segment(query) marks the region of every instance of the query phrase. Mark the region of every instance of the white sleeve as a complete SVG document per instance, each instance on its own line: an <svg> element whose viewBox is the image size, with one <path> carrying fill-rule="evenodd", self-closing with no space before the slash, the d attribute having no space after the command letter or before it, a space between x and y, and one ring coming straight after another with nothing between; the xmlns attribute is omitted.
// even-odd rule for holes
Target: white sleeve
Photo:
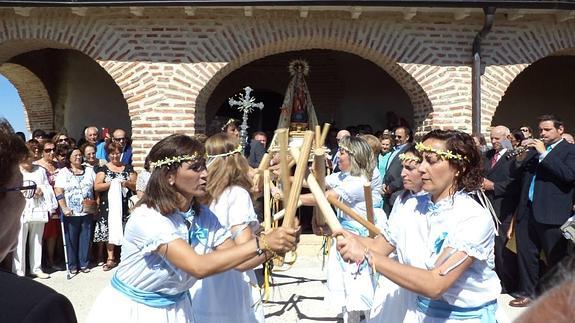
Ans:
<svg viewBox="0 0 575 323"><path fill-rule="evenodd" d="M228 196L229 200L228 207L228 223L224 223L220 220L224 226L229 227L236 226L234 225L250 224L258 221L257 216L254 209L252 200L250 195L248 191L242 188L236 186L231 188L230 194Z"/></svg>
<svg viewBox="0 0 575 323"><path fill-rule="evenodd" d="M55 182L54 187L56 188L60 188L65 189L67 185L67 179L69 171L65 168L58 172L55 178Z"/></svg>
<svg viewBox="0 0 575 323"><path fill-rule="evenodd" d="M125 239L132 242L146 254L148 254L156 251L160 245L168 243L177 239L181 238L176 227L168 217L164 216L157 212L148 208L141 206L136 209L131 215L125 231Z"/></svg>
<svg viewBox="0 0 575 323"><path fill-rule="evenodd" d="M444 246L452 248L456 250L465 252L469 256L482 261L488 261L488 264L492 265L493 257L495 233L495 227L492 218L488 212L477 205L478 210L473 210L473 215L467 217L457 224L457 229L450 233L446 236Z"/></svg>

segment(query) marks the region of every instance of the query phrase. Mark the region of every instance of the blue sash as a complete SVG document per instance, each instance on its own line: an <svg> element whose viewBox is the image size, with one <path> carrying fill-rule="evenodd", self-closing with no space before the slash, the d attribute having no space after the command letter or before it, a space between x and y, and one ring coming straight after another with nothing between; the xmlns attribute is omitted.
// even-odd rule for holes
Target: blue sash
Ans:
<svg viewBox="0 0 575 323"><path fill-rule="evenodd" d="M446 302L437 300L432 300L419 296L417 298L417 310L430 317L439 318L458 320L479 319L481 323L496 323L495 313L497 308L497 300L493 300L476 307L469 307L467 308L451 305Z"/></svg>
<svg viewBox="0 0 575 323"><path fill-rule="evenodd" d="M116 277L115 273L111 282L112 287L135 302L147 305L148 306L156 308L163 308L171 306L179 302L182 298L190 295L188 290L175 295L170 295L162 293L150 292L137 289L126 284Z"/></svg>

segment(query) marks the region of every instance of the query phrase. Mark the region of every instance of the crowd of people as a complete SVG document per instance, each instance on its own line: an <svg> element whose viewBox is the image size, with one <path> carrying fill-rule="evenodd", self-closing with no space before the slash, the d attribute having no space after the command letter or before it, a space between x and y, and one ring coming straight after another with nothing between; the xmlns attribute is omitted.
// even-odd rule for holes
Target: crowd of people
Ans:
<svg viewBox="0 0 575 323"><path fill-rule="evenodd" d="M415 142L412 130L404 125L376 133L367 125L332 131L326 142L331 154L327 156L326 197L339 200L356 213L366 217L368 209L374 209L374 223L382 233L374 236L363 225L338 208L336 214L342 228L332 231L327 225L316 231L336 237L328 259L326 301L340 310L344 322L453 322L505 322L496 298L502 291L515 296L509 305L524 308L546 291L562 295L552 288L574 278L549 279L557 269L573 268L572 243L562 235L574 211L575 177L575 145L558 117L546 114L538 119L539 138L534 138L532 129L524 125L517 132L501 125L491 127L489 146L483 137L454 130L432 130ZM153 145L138 175L132 166L132 152L126 130L116 129L108 139L95 127L87 127L78 142L64 132L51 134L35 130L31 141L17 143L7 124L3 121L2 153L17 151L10 162L20 167L17 178L3 178L1 196L21 190L27 198L20 201L19 223L1 234L13 236L12 271L19 276L30 275L46 279L53 270L66 270L69 275L88 273L99 265L105 271L118 267L110 283L95 301L87 322L264 322L264 314L253 268L298 246L300 230L296 225L261 231L257 199L262 190L253 186L252 178L267 148L267 134L255 132L247 149L240 145L237 121L231 120L211 137L173 134ZM58 266L58 239L63 238L65 269ZM317 205L313 194L303 194L298 198L301 205ZM282 189L272 193L282 200Z"/></svg>

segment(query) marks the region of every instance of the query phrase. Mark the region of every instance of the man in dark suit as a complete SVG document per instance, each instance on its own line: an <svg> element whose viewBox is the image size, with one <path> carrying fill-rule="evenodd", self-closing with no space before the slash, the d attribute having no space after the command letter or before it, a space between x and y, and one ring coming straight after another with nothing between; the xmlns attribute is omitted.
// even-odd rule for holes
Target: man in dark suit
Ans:
<svg viewBox="0 0 575 323"><path fill-rule="evenodd" d="M487 151L484 155L484 178L482 186L493 207L496 214L500 222L498 234L495 238L495 269L501 281L504 293L512 293L516 291L517 287L517 257L513 252L505 247L509 239L508 234L511 224L519 199L519 191L520 187L516 180L511 176L511 168L514 162L514 158L510 158L511 143L507 140L510 130L504 126L497 126L492 128L490 134L492 149Z"/></svg>
<svg viewBox="0 0 575 323"><path fill-rule="evenodd" d="M564 131L563 124L560 119L553 115L544 115L539 118L539 131L541 139L526 139L522 145L529 147L528 151L517 158L519 168L523 175L521 195L517 217L516 234L520 280L520 291L522 296L510 301L511 306L520 307L528 305L540 276L538 260L543 249L547 266L551 268L561 260L566 254L567 240L561 235L560 226L571 216L573 203L575 175L575 146L568 143L561 137Z"/></svg>
<svg viewBox="0 0 575 323"><path fill-rule="evenodd" d="M401 126L395 129L394 134L396 145L392 154L388 161L382 187L383 195L384 210L388 216L389 216L395 200L399 195L403 189L403 180L401 176L402 167L402 163L399 157L407 148L408 143L412 142L411 130L407 127Z"/></svg>

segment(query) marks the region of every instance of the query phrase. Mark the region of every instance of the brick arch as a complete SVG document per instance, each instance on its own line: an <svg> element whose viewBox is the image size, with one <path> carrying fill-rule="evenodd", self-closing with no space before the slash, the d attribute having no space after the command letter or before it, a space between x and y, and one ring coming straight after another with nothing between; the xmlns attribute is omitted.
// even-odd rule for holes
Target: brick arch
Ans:
<svg viewBox="0 0 575 323"><path fill-rule="evenodd" d="M24 106L25 122L27 128L31 132L35 129L41 129L51 131L54 129L54 118L50 98L46 89L43 83L35 74L25 67L17 64L9 63L0 64L0 73L8 79L17 90Z"/></svg>
<svg viewBox="0 0 575 323"><path fill-rule="evenodd" d="M482 128L486 134L496 110L507 90L515 79L529 66L546 57L557 55L575 55L575 22L557 24L549 24L533 26L526 25L517 27L501 28L495 37L490 37L485 47L486 51L486 63L485 74L481 77L482 87Z"/></svg>
<svg viewBox="0 0 575 323"><path fill-rule="evenodd" d="M442 67L437 68L430 65L432 55L420 41L416 41L414 36L397 26L390 25L386 28L375 28L373 22L358 22L351 27L343 22L331 22L323 21L300 22L295 26L286 26L282 30L282 24L277 22L272 23L258 22L248 26L231 23L204 42L200 50L191 51L189 55L190 61L206 61L206 53L213 53L226 59L210 63L191 64L190 71L191 76L190 81L197 92L195 100L196 124L205 126L205 112L208 99L220 81L233 71L260 58L284 52L313 49L323 49L340 51L356 55L377 65L395 79L408 95L414 108L415 129L420 133L429 129L432 125L433 105L430 96L436 91L441 92L441 86L430 86L431 82L445 79L448 83L449 77L444 73L437 73L434 78L428 77L435 72L442 72ZM424 89L423 83L428 83L428 90Z"/></svg>

